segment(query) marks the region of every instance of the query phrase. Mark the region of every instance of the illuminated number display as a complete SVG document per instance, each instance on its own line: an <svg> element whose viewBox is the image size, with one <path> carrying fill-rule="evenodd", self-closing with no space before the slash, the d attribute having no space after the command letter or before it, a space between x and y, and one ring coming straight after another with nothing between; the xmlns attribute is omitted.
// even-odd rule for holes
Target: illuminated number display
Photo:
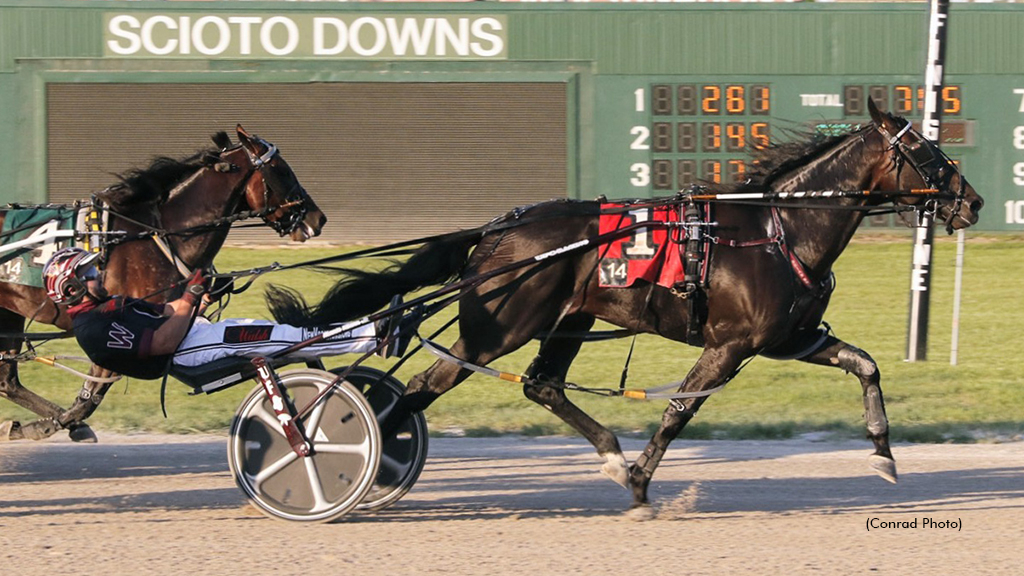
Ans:
<svg viewBox="0 0 1024 576"><path fill-rule="evenodd" d="M902 116L919 116L924 114L926 90L923 85L896 84L891 86L881 85L847 85L843 87L843 111L845 117L864 117L868 116L867 98L873 99L881 111L889 111ZM943 116L960 116L962 112L962 91L959 85L943 86L939 104Z"/></svg>
<svg viewBox="0 0 1024 576"><path fill-rule="evenodd" d="M655 191L678 190L703 182L723 183L744 181L749 171L749 154L770 145L771 129L767 118L772 112L772 87L765 83L757 84L688 82L654 84L650 86L651 123L649 128L651 161L650 186Z"/></svg>
<svg viewBox="0 0 1024 576"><path fill-rule="evenodd" d="M701 123L702 137L702 152L718 152L721 148L721 125L718 123Z"/></svg>
<svg viewBox="0 0 1024 576"><path fill-rule="evenodd" d="M722 91L719 86L711 85L702 86L701 93L701 113L707 115L717 115L721 114L722 104Z"/></svg>

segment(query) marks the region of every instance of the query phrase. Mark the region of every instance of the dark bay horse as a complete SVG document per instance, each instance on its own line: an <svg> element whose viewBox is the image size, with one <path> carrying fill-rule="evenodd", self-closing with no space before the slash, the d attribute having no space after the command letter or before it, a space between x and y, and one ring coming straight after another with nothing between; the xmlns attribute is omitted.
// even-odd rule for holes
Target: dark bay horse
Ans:
<svg viewBox="0 0 1024 576"><path fill-rule="evenodd" d="M155 230L166 231L163 251L152 238L138 239L117 244L108 251L103 280L109 292L161 302L180 296L181 290L166 290L182 280L183 272L211 266L231 227L227 217L254 210L275 231L300 243L318 234L327 220L274 145L245 131L239 124L236 129L239 144L233 145L224 131L212 137L218 149L204 150L184 160L157 157L148 168L130 171L120 177L121 182L96 195L111 209L108 229L132 235ZM1 362L0 367L0 395L39 415L41 419L24 424L10 421L0 423L0 441L25 438L36 439L46 438L61 429L68 429L75 441L95 441L95 435L83 421L96 409L110 385L86 381L73 406L67 410L25 388L18 379L17 362ZM4 282L0 284L0 333L11 334L24 330L26 318L70 330L71 322L64 310L51 302L42 288ZM12 355L21 350L21 339L0 337L1 349ZM94 365L89 373L94 376L111 375ZM0 211L0 225L6 215Z"/></svg>
<svg viewBox="0 0 1024 576"><path fill-rule="evenodd" d="M856 375L862 387L868 436L875 446L869 466L886 480L896 482L896 467L890 450L888 428L877 365L867 353L818 329L831 295L830 271L870 207L891 200L903 206L924 204L924 197L864 195L858 197L806 200L813 208L722 203L714 204L715 233L720 239L711 252L704 321L699 335L704 350L678 391L691 393L712 390L732 378L747 359L759 354L795 357L801 361L841 369ZM640 282L629 288L602 288L595 273L598 250L590 250L495 276L466 291L459 302L460 335L450 352L473 364L484 365L527 344L534 336L555 326L567 335L588 331L598 318L632 331L657 334L676 341L687 342L689 306L671 290ZM910 127L906 120L880 112L871 104L872 123L842 136L776 145L755 154L758 167L751 182L737 187L712 187L712 191L779 192L817 190L863 190L886 191L938 188L930 207L952 230L976 224L983 201L944 154ZM381 308L394 294L481 274L598 235L600 210L597 202L551 201L508 214L496 223L520 219L523 225L424 245L406 262L379 273L355 273L334 287L320 303L310 309L301 299L282 291L268 292L268 302L279 321L314 324L351 319ZM667 448L706 400L706 396L671 399L659 428L635 463L628 465L615 436L572 403L559 387L526 385L524 395L550 410L589 440L605 460L601 471L632 491L631 517L650 518L647 487ZM412 379L405 394L382 425L385 436L410 414L421 411L472 373L466 369L440 360ZM547 339L525 375L563 382L581 343L581 337ZM728 240L753 246L730 246Z"/></svg>

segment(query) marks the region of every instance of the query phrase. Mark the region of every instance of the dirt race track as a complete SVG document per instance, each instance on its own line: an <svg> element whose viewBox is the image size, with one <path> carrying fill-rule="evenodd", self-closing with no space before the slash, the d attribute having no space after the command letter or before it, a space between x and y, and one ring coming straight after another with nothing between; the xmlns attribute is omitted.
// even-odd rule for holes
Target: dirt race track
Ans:
<svg viewBox="0 0 1024 576"><path fill-rule="evenodd" d="M392 508L373 515L350 515L331 525L301 525L266 519L247 504L227 471L224 437L117 436L102 433L99 445L75 445L65 440L0 445L0 574L16 576L63 573L88 575L285 573L401 575L410 574L724 574L1024 574L1024 445L902 445L894 450L901 473L900 485L890 485L868 471L869 442L678 442L663 461L651 489L659 517L639 524L622 516L629 493L598 474L599 460L585 442L564 438L432 439L427 467L414 489ZM868 529L873 522L916 522L917 527ZM626 440L627 457L635 457L643 443ZM926 527L926 518L950 527Z"/></svg>

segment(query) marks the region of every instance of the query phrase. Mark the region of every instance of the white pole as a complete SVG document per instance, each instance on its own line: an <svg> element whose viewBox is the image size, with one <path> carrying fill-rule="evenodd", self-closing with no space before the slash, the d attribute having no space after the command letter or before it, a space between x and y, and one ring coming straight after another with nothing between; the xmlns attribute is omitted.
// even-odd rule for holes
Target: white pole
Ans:
<svg viewBox="0 0 1024 576"><path fill-rule="evenodd" d="M953 303L952 328L951 348L950 357L950 364L956 366L958 362L958 343L959 335L963 269L965 245L965 233L964 229L958 230L954 288Z"/></svg>
<svg viewBox="0 0 1024 576"><path fill-rule="evenodd" d="M913 254L911 279L906 361L913 362L926 360L930 303L930 293L934 223L930 213L920 212L918 219ZM946 41L946 28L949 12L950 0L931 0L930 7L928 46L925 80L925 105L922 132L923 136L935 142L940 142L941 99Z"/></svg>

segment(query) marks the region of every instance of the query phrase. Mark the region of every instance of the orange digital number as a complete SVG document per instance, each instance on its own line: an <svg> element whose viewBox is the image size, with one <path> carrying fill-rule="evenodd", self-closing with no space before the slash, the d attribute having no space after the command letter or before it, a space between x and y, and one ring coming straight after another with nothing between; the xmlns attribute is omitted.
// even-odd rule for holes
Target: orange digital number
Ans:
<svg viewBox="0 0 1024 576"><path fill-rule="evenodd" d="M949 86L943 88L942 93L943 109L943 113L948 114L960 114L961 110L960 86Z"/></svg>
<svg viewBox="0 0 1024 576"><path fill-rule="evenodd" d="M743 182L745 171L745 160L733 159L728 161L730 181L735 182Z"/></svg>
<svg viewBox="0 0 1024 576"><path fill-rule="evenodd" d="M732 122L726 124L726 135L728 139L726 150L731 152L740 151L745 147L746 135L745 125L741 123L730 123Z"/></svg>
<svg viewBox="0 0 1024 576"><path fill-rule="evenodd" d="M730 85L726 87L726 110L728 114L743 114L745 111L745 93L744 86L740 85Z"/></svg>
<svg viewBox="0 0 1024 576"><path fill-rule="evenodd" d="M754 94L751 108L752 108L751 114L762 115L768 114L770 107L770 89L768 86L760 85L752 88Z"/></svg>
<svg viewBox="0 0 1024 576"><path fill-rule="evenodd" d="M702 110L704 114L721 114L721 89L719 86L711 85L702 86Z"/></svg>
<svg viewBox="0 0 1024 576"><path fill-rule="evenodd" d="M756 149L763 149L770 145L770 128L768 122L755 122L750 125L750 132L753 145Z"/></svg>
<svg viewBox="0 0 1024 576"><path fill-rule="evenodd" d="M702 151L707 152L715 152L720 151L722 143L721 138L721 125L717 123L702 123Z"/></svg>
<svg viewBox="0 0 1024 576"><path fill-rule="evenodd" d="M703 179L709 181L716 183L721 183L721 162L717 160L706 160L702 162Z"/></svg>
<svg viewBox="0 0 1024 576"><path fill-rule="evenodd" d="M913 112L914 106L914 90L912 87L904 85L898 85L894 87L895 97L896 100L894 104L895 112L898 114L909 114Z"/></svg>

